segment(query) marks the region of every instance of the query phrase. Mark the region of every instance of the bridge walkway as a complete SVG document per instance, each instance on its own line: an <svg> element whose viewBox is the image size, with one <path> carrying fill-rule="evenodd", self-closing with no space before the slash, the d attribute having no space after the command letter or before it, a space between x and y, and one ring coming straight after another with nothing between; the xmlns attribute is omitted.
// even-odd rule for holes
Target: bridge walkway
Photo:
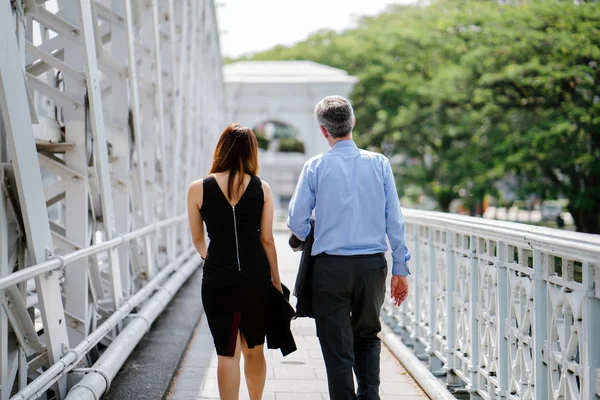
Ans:
<svg viewBox="0 0 600 400"><path fill-rule="evenodd" d="M292 322L292 328L298 348L296 352L283 358L278 350L266 350L267 368L267 380L263 400L307 400L328 399L325 368L313 319L302 318ZM172 400L219 399L216 375L217 358L206 320L203 316L195 331L166 397ZM428 398L389 350L382 344L381 379L381 400L415 400ZM293 285L300 257L299 253L292 252L287 245L287 235L283 230L276 234L279 263L283 282L289 287ZM248 399L243 373L240 399Z"/></svg>

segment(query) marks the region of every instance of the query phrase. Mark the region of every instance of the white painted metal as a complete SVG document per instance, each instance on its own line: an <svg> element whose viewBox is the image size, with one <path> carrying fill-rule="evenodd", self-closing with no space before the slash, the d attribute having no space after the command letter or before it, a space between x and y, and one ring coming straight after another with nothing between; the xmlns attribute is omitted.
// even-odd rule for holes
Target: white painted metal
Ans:
<svg viewBox="0 0 600 400"><path fill-rule="evenodd" d="M67 351L61 360L45 371L35 380L24 389L11 398L14 400L22 399L39 398L41 394L61 375L73 369L84 355L87 352L102 339L102 337L114 329L125 318L130 314L132 310L146 300L164 279L171 273L178 268L189 271L190 265L181 266L182 262L193 255L193 249L190 249L184 252L165 268L163 273L158 274L147 286L142 289L134 296L128 300L100 326L90 335L76 347ZM194 255L190 261L196 261L195 269L199 264L198 256ZM148 320L149 324L153 321Z"/></svg>
<svg viewBox="0 0 600 400"><path fill-rule="evenodd" d="M19 398L63 398L82 375L67 372L76 366L92 366L100 355L98 345L110 346L118 338L121 323L126 328L128 305L147 301L151 281L180 265L173 262L189 252L189 235L185 222L185 190L190 180L205 174L207 148L214 148L216 134L222 130L224 121L223 87L221 71L211 71L222 67L213 1L131 0L26 0L16 1L0 0L0 160L2 164L0 190L0 400L11 398L19 391Z"/></svg>
<svg viewBox="0 0 600 400"><path fill-rule="evenodd" d="M144 335L150 328L152 324L167 305L179 289L198 267L201 262L201 259L193 247L190 252L195 254L184 264L180 266L158 290L139 312L135 315L133 320L114 341L114 343L90 369L89 373L69 392L67 399L96 400L104 394L128 357Z"/></svg>
<svg viewBox="0 0 600 400"><path fill-rule="evenodd" d="M593 400L600 396L596 378L600 370L600 341L597 334L600 328L600 236L583 234L526 225L408 209L405 213L407 241L414 255L410 265L412 273L410 278L411 295L399 310L386 300L382 317L403 340L437 373L437 367L442 363L448 387L465 386L472 398L521 400L530 399Z"/></svg>
<svg viewBox="0 0 600 400"><path fill-rule="evenodd" d="M89 101L89 110L91 130L94 143L94 161L97 175L105 234L110 241L116 233L111 179L108 161L107 143L100 90L100 79L97 56L98 49L94 45L94 28L95 22L92 17L91 2L83 1L79 4L82 38L84 45L84 54L87 89L87 94ZM122 301L123 291L117 251L113 248L108 253L111 287L112 302L115 309L119 307Z"/></svg>
<svg viewBox="0 0 600 400"><path fill-rule="evenodd" d="M8 339L8 315L5 309L5 294L4 290L0 290L0 300L3 304L0 307L0 400L8 400L10 393L1 389L8 386L11 369L9 365L9 360L18 360L16 351L9 356ZM0 193L0 278L7 276L9 273L8 232L7 203L4 193ZM2 181L4 181L4 174L1 172Z"/></svg>
<svg viewBox="0 0 600 400"><path fill-rule="evenodd" d="M159 13L159 0L151 0L151 8L153 36L154 56L155 61L156 97L156 106L158 122L158 133L156 136L158 140L157 156L160 156L159 161L160 168L161 196L162 203L160 203L159 214L165 218L169 215L166 210L168 203L168 195L169 191L168 186L168 178L172 176L170 172L170 160L166 136L165 112L167 109L165 106L165 91L163 83L163 67L161 49L161 27ZM164 242L169 259L173 257L173 249L171 246L171 230L167 229L166 239ZM173 74L177 71L170 71Z"/></svg>
<svg viewBox="0 0 600 400"><path fill-rule="evenodd" d="M131 103L131 114L133 129L135 136L135 141L136 159L135 168L137 175L137 190L139 198L139 217L142 227L151 222L149 218L150 210L148 204L147 192L146 187L145 158L143 144L144 139L142 132L142 119L140 103L140 92L138 84L137 62L128 62L130 103ZM132 6L130 1L124 1L127 38L128 56L128 60L137 60L136 54L135 27ZM145 245L145 253L146 267L144 272L148 277L154 275L151 268L154 264L151 236L147 236L144 241ZM136 207L134 205L134 221Z"/></svg>
<svg viewBox="0 0 600 400"><path fill-rule="evenodd" d="M0 55L0 108L7 135L6 142L17 188L14 194L18 197L28 250L28 255L33 263L42 261L51 256L53 248L44 199L42 182L39 168L30 168L37 165L37 158L33 134L31 115L29 111L29 94L24 81L23 65L17 61L23 59L20 55L26 48L22 37L20 43L15 40L14 33L15 21L17 26L24 22L24 16L18 11L14 16L9 3L3 1L0 6ZM44 340L48 350L47 354L50 364L59 359L63 348L69 345L63 314L63 305L61 300L58 276L50 273L36 276L35 283L37 294L40 299L39 306L45 327ZM66 379L61 379L55 389L62 395L66 394Z"/></svg>
<svg viewBox="0 0 600 400"><path fill-rule="evenodd" d="M417 383L425 392L430 399L435 400L453 400L455 398L447 389L442 382L432 375L430 371L414 354L387 325L383 324L382 327L381 338L383 342L403 365Z"/></svg>

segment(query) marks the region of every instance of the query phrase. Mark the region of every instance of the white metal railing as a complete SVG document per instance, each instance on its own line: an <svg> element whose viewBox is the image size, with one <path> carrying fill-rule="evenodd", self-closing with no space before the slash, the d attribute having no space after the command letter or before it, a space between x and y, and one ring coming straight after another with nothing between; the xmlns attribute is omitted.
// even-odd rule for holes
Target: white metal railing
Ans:
<svg viewBox="0 0 600 400"><path fill-rule="evenodd" d="M167 219L163 221L157 222L132 232L124 234L107 241L82 249L67 254L63 256L57 255L51 256L49 260L13 273L3 278L0 278L0 290L5 289L41 275L50 272L63 269L70 263L83 258L96 255L117 248L121 245L134 240L155 233L163 228L169 229L173 226L187 221L187 213L179 216Z"/></svg>
<svg viewBox="0 0 600 400"><path fill-rule="evenodd" d="M68 373L101 341L120 331L122 322L128 317L133 309L148 301L153 292L174 272L185 269L184 280L201 264L194 248L190 247L182 251L149 282L132 295L99 326L88 334L77 346L62 349L62 357L11 398L15 400L36 399L44 395L45 391ZM13 308L14 316L25 321L29 316L19 314L27 311L23 308L18 306L13 289L16 285L41 276L64 270L69 264L83 258L96 257L103 253L107 253L131 242L149 235L159 235L161 230L168 229L187 224L187 213L176 217L170 218L92 246L61 256L54 256L49 260L16 272L0 279L0 290L7 290L9 308ZM25 345L23 350L27 353L31 349L41 351L45 346L40 341L35 331L30 330L20 331L16 328L14 332L20 345ZM112 368L109 378L113 379L121 365L108 363L104 368ZM141 337L127 337L129 346L127 351L131 352ZM181 277L175 287L175 291L182 283ZM122 346L116 351L123 352L126 347ZM147 330L153 320L147 320ZM166 306L164 299L158 306ZM154 319L162 308L158 312L154 311ZM111 383L107 380L106 389ZM167 293L171 298L174 293ZM186 261L189 266L183 266Z"/></svg>
<svg viewBox="0 0 600 400"><path fill-rule="evenodd" d="M382 317L422 361L426 361L432 373L446 376L448 387L466 386L472 398L521 400L572 399L592 400L600 397L600 236L565 231L521 224L407 209L405 213L407 242L412 252L410 285L411 295L399 309L386 300Z"/></svg>
<svg viewBox="0 0 600 400"><path fill-rule="evenodd" d="M22 400L41 397L47 389L58 380L73 369L89 351L121 324L124 319L129 316L132 310L147 300L155 289L187 260L195 260L193 270L200 265L200 259L194 258L195 251L193 247L183 251L170 263L166 266L148 283L127 300L81 342L75 347L68 349L63 349L63 357L42 373L22 390L10 399ZM93 256L115 249L128 242L150 234L155 234L160 229L168 229L187 221L187 215L180 215L151 225L102 243L62 256L55 256L50 260L33 266L0 279L0 289L4 289L40 275L63 269L70 263L84 257ZM130 343L132 350L138 341Z"/></svg>

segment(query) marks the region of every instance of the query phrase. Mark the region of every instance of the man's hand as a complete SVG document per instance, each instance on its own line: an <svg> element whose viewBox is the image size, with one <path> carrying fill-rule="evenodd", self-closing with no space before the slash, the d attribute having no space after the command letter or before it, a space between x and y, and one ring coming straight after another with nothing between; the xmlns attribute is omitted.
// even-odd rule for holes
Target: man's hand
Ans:
<svg viewBox="0 0 600 400"><path fill-rule="evenodd" d="M406 276L393 275L391 281L391 296L394 300L395 306L400 306L407 297L409 292L408 282Z"/></svg>

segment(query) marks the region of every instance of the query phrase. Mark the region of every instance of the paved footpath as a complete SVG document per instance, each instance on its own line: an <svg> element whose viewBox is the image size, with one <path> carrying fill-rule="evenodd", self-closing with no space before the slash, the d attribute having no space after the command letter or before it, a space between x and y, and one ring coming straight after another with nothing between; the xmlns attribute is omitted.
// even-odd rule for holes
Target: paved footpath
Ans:
<svg viewBox="0 0 600 400"><path fill-rule="evenodd" d="M284 400L301 399L312 400L329 399L323 358L315 331L314 320L306 318L302 318L291 322L298 350L284 358L278 350L266 350L267 368L267 380L263 400ZM205 318L203 317L196 329L166 398L172 400L219 399L216 368L217 358ZM380 390L382 400L415 400L428 398L387 348L382 346L381 376L382 382ZM295 280L300 254L292 252L287 245L288 233L278 232L276 238L282 282L292 289ZM241 365L242 381L240 399L249 399L243 376L243 364Z"/></svg>

